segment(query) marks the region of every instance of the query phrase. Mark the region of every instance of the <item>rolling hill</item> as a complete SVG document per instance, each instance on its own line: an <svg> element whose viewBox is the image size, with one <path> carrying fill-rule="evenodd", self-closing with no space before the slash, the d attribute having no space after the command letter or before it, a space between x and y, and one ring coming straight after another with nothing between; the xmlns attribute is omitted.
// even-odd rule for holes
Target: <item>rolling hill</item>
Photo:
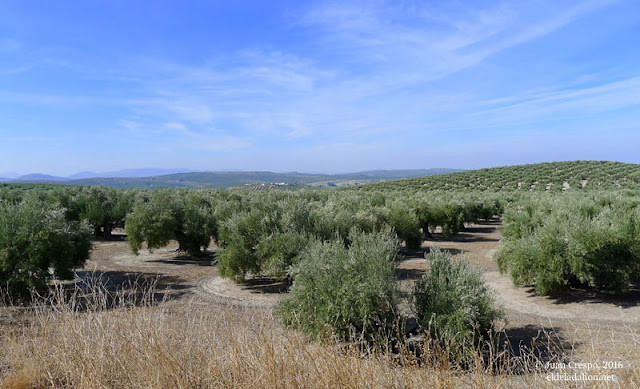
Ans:
<svg viewBox="0 0 640 389"><path fill-rule="evenodd" d="M32 182L43 183L59 183L71 185L102 185L123 188L154 188L158 187L191 188L224 187L282 183L299 185L306 185L319 188L357 185L405 178L426 176L430 175L448 173L457 170L453 169L417 169L415 170L381 170L342 174L314 174L291 172L292 173L254 172L190 172L148 177L96 177L61 181L59 178L48 179L37 176ZM21 180L18 182L30 182L27 180Z"/></svg>
<svg viewBox="0 0 640 389"><path fill-rule="evenodd" d="M439 175L400 180L371 185L366 187L373 188L408 188L434 190L447 190L451 191L462 190L487 191L563 191L603 189L640 189L640 165L606 161L570 161L568 162L554 162L469 170Z"/></svg>
<svg viewBox="0 0 640 389"><path fill-rule="evenodd" d="M30 182L59 182L67 180L66 178L36 173L24 175L13 180L13 181Z"/></svg>
<svg viewBox="0 0 640 389"><path fill-rule="evenodd" d="M125 177L129 178L138 177L148 177L173 174L194 172L194 170L184 169L168 169L146 168L141 168L139 169L129 169L99 173L89 172L80 172L67 177L70 180L96 178L106 178Z"/></svg>

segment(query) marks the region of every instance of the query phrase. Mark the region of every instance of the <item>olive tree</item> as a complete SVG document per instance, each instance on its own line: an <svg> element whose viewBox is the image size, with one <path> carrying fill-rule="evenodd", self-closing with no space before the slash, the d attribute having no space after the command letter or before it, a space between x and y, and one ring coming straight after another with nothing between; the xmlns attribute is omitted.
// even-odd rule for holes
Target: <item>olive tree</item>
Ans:
<svg viewBox="0 0 640 389"><path fill-rule="evenodd" d="M168 245L172 239L176 239L180 245L178 250L187 252L192 255L200 255L202 248L206 248L217 234L217 226L213 212L213 206L204 198L194 193L176 192L169 190L158 190L143 194L136 202L131 213L126 217L125 226L129 244L133 252L137 254L145 241L149 250L160 248Z"/></svg>
<svg viewBox="0 0 640 389"><path fill-rule="evenodd" d="M283 321L287 325L299 328L315 339L324 339L334 337L341 340L361 340L377 342L385 342L396 323L396 307L398 300L398 293L396 284L395 261L399 242L390 230L374 233L366 233L354 228L349 237L351 244L348 248L343 245L342 238L326 242L316 241L303 252L301 261L291 269L293 285L288 296L279 304L278 311Z"/></svg>
<svg viewBox="0 0 640 389"><path fill-rule="evenodd" d="M430 269L415 284L413 294L413 304L419 324L426 332L431 340L448 353L454 361L462 362L474 352L480 350L493 333L495 321L505 317L504 312L496 306L493 293L485 283L481 271L472 267L466 258L462 257L454 261L451 253L435 250L426 255L430 262Z"/></svg>
<svg viewBox="0 0 640 389"><path fill-rule="evenodd" d="M89 255L91 248L91 231L87 222L66 221L65 210L33 198L28 197L19 204L0 202L0 287L7 287L10 294L23 297L27 296L30 289L43 289L51 278L70 279L73 275L72 270L82 266Z"/></svg>
<svg viewBox="0 0 640 389"><path fill-rule="evenodd" d="M129 192L112 188L97 186L85 187L78 195L79 217L88 221L93 228L95 237L101 236L110 237L114 227L123 227L125 218L130 211L133 204L133 195Z"/></svg>

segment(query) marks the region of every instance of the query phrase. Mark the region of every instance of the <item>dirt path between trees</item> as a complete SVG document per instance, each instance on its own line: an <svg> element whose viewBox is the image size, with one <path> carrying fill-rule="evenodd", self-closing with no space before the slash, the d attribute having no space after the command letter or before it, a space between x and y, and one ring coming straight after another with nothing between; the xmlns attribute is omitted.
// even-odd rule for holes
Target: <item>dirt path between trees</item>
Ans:
<svg viewBox="0 0 640 389"><path fill-rule="evenodd" d="M282 296L285 284L266 279L251 279L245 284L240 285L230 280L220 277L216 267L211 265L215 257L215 248L201 258L192 257L176 251L178 247L176 241L164 248L150 252L143 248L137 256L131 252L125 241L108 241L95 243L94 249L82 272L78 272L81 277L87 277L94 273L105 278L106 284L114 288L121 284L139 279L156 281L159 290L166 290L171 296L172 300L183 300L187 299L191 302L207 304L213 303L228 306L235 306L267 310L271 310Z"/></svg>
<svg viewBox="0 0 640 389"><path fill-rule="evenodd" d="M495 289L497 301L507 310L510 327L561 328L575 330L609 330L621 332L640 328L640 290L636 289L623 298L616 298L602 294L575 290L563 299L554 299L535 295L528 287L514 288L509 276L500 274L491 258L499 245L500 234L498 230L499 221L493 220L469 226L453 239L446 239L436 232L433 240L425 241L419 251L402 250L404 259L398 263L399 285L405 296L409 294L413 284L428 268L428 261L423 256L433 247L451 251L455 256L465 254L472 264L483 269L487 283ZM151 253L143 249L138 256L131 253L126 241L96 242L91 258L79 275L84 278L93 272L100 274L113 286L137 279L156 278L159 290L166 289L173 300L180 302L186 299L195 303L245 307L270 311L282 297L286 286L268 279L253 279L242 285L220 277L215 266L210 266L215 254L215 247L207 257L195 258L176 252L177 243Z"/></svg>
<svg viewBox="0 0 640 389"><path fill-rule="evenodd" d="M472 264L483 269L486 282L496 291L496 298L506 309L512 322L551 325L578 325L629 326L636 326L640 328L640 290L636 288L622 298L583 290L572 290L567 296L558 299L536 295L530 287L514 287L508 274L500 274L492 258L498 246L500 237L499 222L494 220L470 226L453 239L447 240L437 233L434 240L424 242L422 251L427 252L431 246L451 251L455 256L465 254ZM424 254L420 253L408 253L408 259L400 264L399 268L415 277L428 268L428 261L421 258Z"/></svg>

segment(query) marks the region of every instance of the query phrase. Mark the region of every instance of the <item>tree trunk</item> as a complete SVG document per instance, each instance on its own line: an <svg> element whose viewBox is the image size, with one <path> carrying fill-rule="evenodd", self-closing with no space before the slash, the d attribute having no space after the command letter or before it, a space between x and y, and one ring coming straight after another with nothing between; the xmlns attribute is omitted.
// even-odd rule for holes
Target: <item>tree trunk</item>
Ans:
<svg viewBox="0 0 640 389"><path fill-rule="evenodd" d="M429 225L427 224L423 224L422 228L425 240L431 240L433 237L429 230Z"/></svg>

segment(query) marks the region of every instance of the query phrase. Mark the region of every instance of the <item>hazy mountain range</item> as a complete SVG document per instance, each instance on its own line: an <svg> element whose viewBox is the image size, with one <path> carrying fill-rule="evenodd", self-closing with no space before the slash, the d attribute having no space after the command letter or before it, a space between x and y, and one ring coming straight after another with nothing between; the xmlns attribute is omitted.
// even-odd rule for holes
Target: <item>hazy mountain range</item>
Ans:
<svg viewBox="0 0 640 389"><path fill-rule="evenodd" d="M186 169L169 169L147 168L139 169L127 169L107 172L97 173L87 171L81 172L65 177L54 176L39 173L35 173L24 175L18 175L17 173L9 172L0 173L0 181L24 181L28 182L47 181L65 181L81 179L100 178L129 177L148 177L181 173L195 172L198 170Z"/></svg>
<svg viewBox="0 0 640 389"><path fill-rule="evenodd" d="M323 174L291 172L287 173L231 171L219 172L199 172L186 169L130 169L105 173L80 172L68 177L58 177L36 173L13 178L0 178L2 182L63 184L76 185L102 185L125 188L185 187L222 187L269 183L301 184L319 187L345 186L417 177L460 171L456 169L439 169L377 170L340 174Z"/></svg>

